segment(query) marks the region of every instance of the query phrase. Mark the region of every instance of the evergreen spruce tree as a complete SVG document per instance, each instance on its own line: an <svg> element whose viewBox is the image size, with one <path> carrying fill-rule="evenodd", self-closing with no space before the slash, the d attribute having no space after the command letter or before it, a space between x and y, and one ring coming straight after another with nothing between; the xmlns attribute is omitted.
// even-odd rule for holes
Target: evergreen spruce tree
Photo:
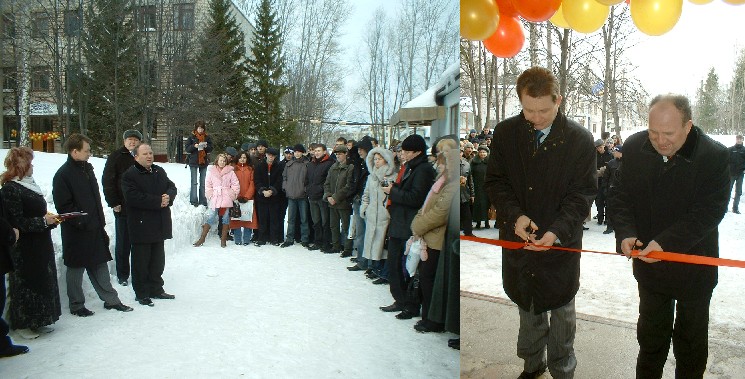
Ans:
<svg viewBox="0 0 745 379"><path fill-rule="evenodd" d="M712 67L708 73L706 81L701 83L701 85L697 92L697 99L695 107L697 115L695 124L700 127L706 132L712 134L718 134L722 132L721 127L721 111L719 106L721 99L721 91L719 87L718 76Z"/></svg>
<svg viewBox="0 0 745 379"><path fill-rule="evenodd" d="M83 52L87 65L83 72L68 72L77 80L72 81L73 91L81 91L81 99L85 100L82 104L74 103L76 110L84 113L85 122L80 130L94 140L93 147L94 153L108 153L120 145L123 131L132 128L140 118L140 112L135 106L137 78L135 26L130 16L132 11L127 0L92 0L86 10L87 28L84 37ZM74 101L80 97L73 94Z"/></svg>
<svg viewBox="0 0 745 379"><path fill-rule="evenodd" d="M194 119L204 119L207 123L207 130L211 135L218 150L228 146L238 146L248 130L247 109L248 94L246 85L247 79L245 64L245 53L244 36L230 10L229 0L211 0L204 34L200 41L200 48L195 63L196 76L193 85L193 108L196 112Z"/></svg>
<svg viewBox="0 0 745 379"><path fill-rule="evenodd" d="M247 67L249 79L249 89L248 116L253 135L267 139L270 145L276 146L297 142L294 125L282 120L281 98L287 93L287 85L282 82L284 59L282 52L282 38L277 21L276 8L273 0L262 0L259 6L255 23L254 43L251 48L252 56L248 58Z"/></svg>

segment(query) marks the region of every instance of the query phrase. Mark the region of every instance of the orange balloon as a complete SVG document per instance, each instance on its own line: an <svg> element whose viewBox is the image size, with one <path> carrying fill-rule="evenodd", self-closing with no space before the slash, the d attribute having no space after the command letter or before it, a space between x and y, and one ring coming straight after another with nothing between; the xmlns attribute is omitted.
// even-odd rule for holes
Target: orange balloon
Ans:
<svg viewBox="0 0 745 379"><path fill-rule="evenodd" d="M733 5L740 5L745 4L745 0L722 0L726 3Z"/></svg>
<svg viewBox="0 0 745 379"><path fill-rule="evenodd" d="M561 4L561 0L520 0L513 3L518 14L526 20L534 22L542 22L551 18L556 12Z"/></svg>
<svg viewBox="0 0 745 379"><path fill-rule="evenodd" d="M517 17L509 17L501 16L496 30L494 34L488 38L484 40L484 46L494 55L501 58L511 58L518 54L524 45L525 39L524 31L520 22Z"/></svg>
<svg viewBox="0 0 745 379"><path fill-rule="evenodd" d="M605 22L610 12L610 7L601 4L594 0L564 0L562 5L564 18L572 29L581 33L591 33L599 29Z"/></svg>
<svg viewBox="0 0 745 379"><path fill-rule="evenodd" d="M498 15L498 10L494 0L461 0L460 5L460 30L463 37L470 40L482 40L488 38L496 30L499 18Z"/></svg>
<svg viewBox="0 0 745 379"><path fill-rule="evenodd" d="M517 12L513 4L513 0L496 0L497 8L498 6L500 16L515 17L517 16ZM522 0L514 0L518 2Z"/></svg>
<svg viewBox="0 0 745 379"><path fill-rule="evenodd" d="M635 0L630 3L630 11L633 22L642 33L653 36L659 36L671 30L677 23L682 12L682 6L683 0Z"/></svg>

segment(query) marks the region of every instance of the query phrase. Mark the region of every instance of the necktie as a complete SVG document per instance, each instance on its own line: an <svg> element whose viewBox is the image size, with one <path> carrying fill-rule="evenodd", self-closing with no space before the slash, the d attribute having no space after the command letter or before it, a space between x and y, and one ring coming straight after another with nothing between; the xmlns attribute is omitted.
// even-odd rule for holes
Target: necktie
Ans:
<svg viewBox="0 0 745 379"><path fill-rule="evenodd" d="M535 144L536 148L540 145L541 139L542 138L544 134L543 132L539 130L535 130Z"/></svg>

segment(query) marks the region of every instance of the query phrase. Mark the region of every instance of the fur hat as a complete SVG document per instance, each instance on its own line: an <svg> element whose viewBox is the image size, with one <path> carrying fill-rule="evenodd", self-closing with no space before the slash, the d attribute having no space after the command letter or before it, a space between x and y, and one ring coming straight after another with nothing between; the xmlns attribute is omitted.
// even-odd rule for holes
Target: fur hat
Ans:
<svg viewBox="0 0 745 379"><path fill-rule="evenodd" d="M266 140L262 139L261 139L257 141L256 145L257 147L261 146L268 147L268 144Z"/></svg>
<svg viewBox="0 0 745 379"><path fill-rule="evenodd" d="M297 144L292 148L293 152L295 151L299 151L303 153L306 153L307 151L303 144Z"/></svg>
<svg viewBox="0 0 745 379"><path fill-rule="evenodd" d="M490 149L487 146L481 145L478 147L478 151L479 151L483 150L487 152L488 155L490 153Z"/></svg>
<svg viewBox="0 0 745 379"><path fill-rule="evenodd" d="M405 138L401 145L402 150L409 151L419 151L426 154L427 148L426 142L422 136L417 134L413 134Z"/></svg>
<svg viewBox="0 0 745 379"><path fill-rule="evenodd" d="M370 137L368 136L364 136L357 144L358 149L362 149L369 153L373 148L372 141Z"/></svg>
<svg viewBox="0 0 745 379"><path fill-rule="evenodd" d="M279 150L276 148L272 147L268 147L266 151L266 154L270 154L274 156L278 156L279 154Z"/></svg>
<svg viewBox="0 0 745 379"><path fill-rule="evenodd" d="M127 138L134 137L140 140L141 141L143 140L143 136L141 132L137 130L133 129L128 129L130 130L126 130L123 134L123 139L126 140Z"/></svg>
<svg viewBox="0 0 745 379"><path fill-rule="evenodd" d="M333 152L335 153L340 152L347 153L348 151L347 147L344 145L338 145L334 147Z"/></svg>

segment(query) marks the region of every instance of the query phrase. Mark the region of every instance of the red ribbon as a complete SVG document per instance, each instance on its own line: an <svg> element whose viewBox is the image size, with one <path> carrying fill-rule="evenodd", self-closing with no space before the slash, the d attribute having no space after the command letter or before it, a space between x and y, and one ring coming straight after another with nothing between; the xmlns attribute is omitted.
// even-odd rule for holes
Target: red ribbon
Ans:
<svg viewBox="0 0 745 379"><path fill-rule="evenodd" d="M652 251L645 257L664 261L704 265L715 266L725 266L730 267L745 268L745 261L694 255L660 251ZM506 249L516 250L525 248L527 246L536 246L532 243L528 242L520 242L500 240L471 236L459 236L463 240L499 246ZM557 246L552 246L550 250L557 250L571 252L585 252L612 255L620 255L614 252L610 252L581 249L576 249ZM631 257L639 257L640 250L632 250Z"/></svg>

